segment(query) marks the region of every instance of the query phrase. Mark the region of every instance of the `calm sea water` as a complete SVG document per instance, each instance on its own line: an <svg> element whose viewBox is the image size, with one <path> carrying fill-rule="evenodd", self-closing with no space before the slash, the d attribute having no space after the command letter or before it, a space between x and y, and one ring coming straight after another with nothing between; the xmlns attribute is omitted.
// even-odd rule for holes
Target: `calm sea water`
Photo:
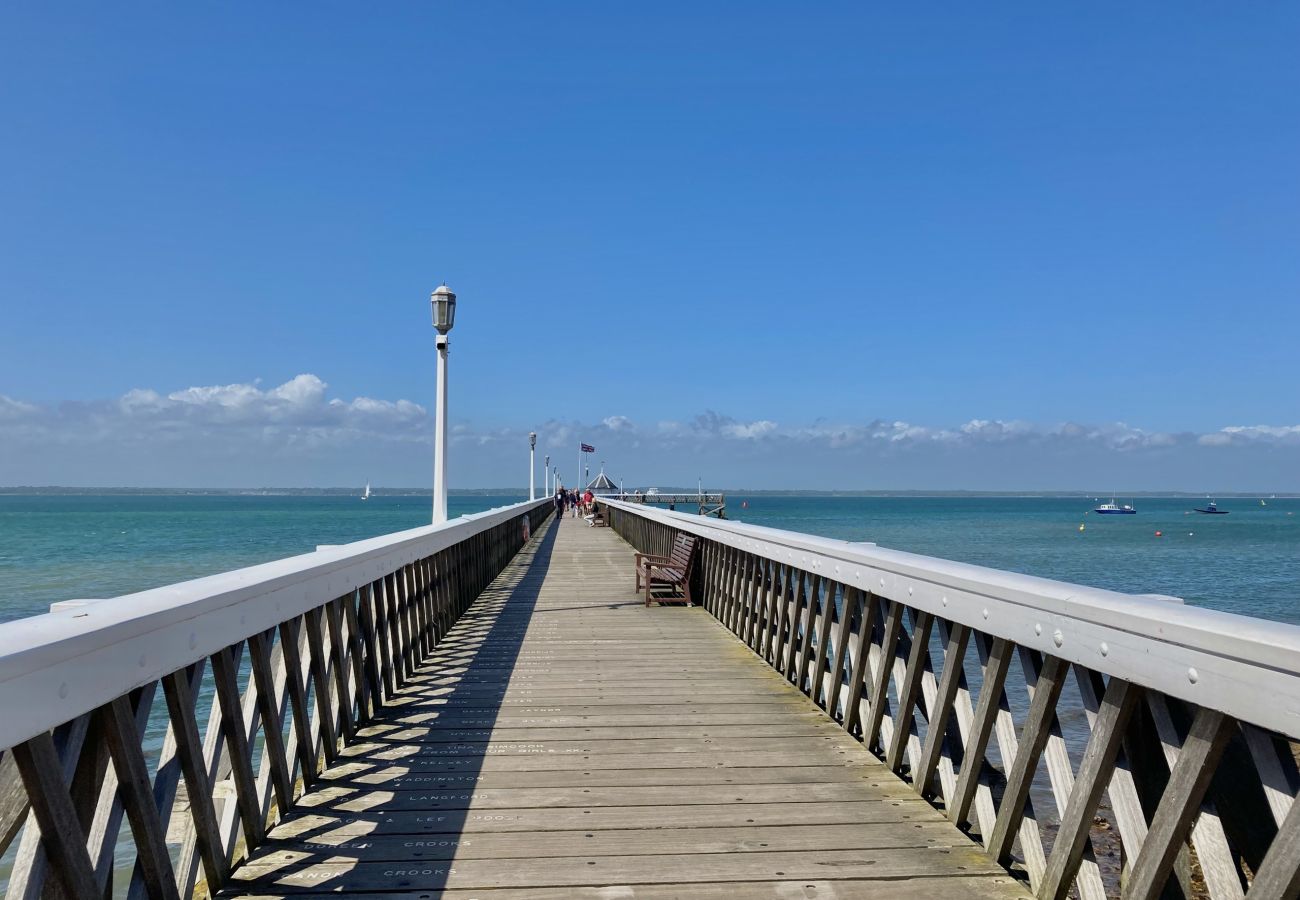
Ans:
<svg viewBox="0 0 1300 900"><path fill-rule="evenodd" d="M874 541L883 546L1129 592L1170 594L1195 604L1300 624L1300 499L1235 499L1222 502L1230 516L1205 516L1189 512L1196 503L1186 499L1142 499L1137 516L1097 516L1090 498L793 498L728 496L732 519L842 539ZM346 542L426 524L430 500L419 497L376 497L364 503L353 497L212 496L0 496L0 621L42 612L59 599L108 597L313 550L317 544ZM523 500L522 496L450 497L451 517Z"/></svg>

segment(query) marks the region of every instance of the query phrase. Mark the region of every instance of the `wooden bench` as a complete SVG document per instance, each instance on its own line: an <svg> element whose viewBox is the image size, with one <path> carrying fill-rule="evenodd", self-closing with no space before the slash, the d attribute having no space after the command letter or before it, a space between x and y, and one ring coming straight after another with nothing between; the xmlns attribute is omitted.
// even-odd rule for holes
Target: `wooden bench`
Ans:
<svg viewBox="0 0 1300 900"><path fill-rule="evenodd" d="M660 603L677 602L693 605L690 589L690 579L695 559L696 537L679 533L674 541L672 552L667 556L635 552L636 577L636 591L644 590L646 607L654 600Z"/></svg>

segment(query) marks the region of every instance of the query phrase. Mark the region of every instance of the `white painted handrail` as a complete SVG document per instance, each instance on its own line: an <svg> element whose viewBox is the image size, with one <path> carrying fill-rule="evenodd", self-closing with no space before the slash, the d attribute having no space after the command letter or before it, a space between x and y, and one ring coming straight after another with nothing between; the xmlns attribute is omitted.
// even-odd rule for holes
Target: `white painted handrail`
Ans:
<svg viewBox="0 0 1300 900"><path fill-rule="evenodd" d="M1229 714L1238 719L1300 739L1300 627L1230 613L1184 605L1148 595L1127 594L888 549L731 521L723 521L604 499L609 506L718 543L790 565L1097 671Z"/></svg>
<svg viewBox="0 0 1300 900"><path fill-rule="evenodd" d="M321 604L550 502L547 498L465 516L441 525L421 527L103 601L67 605L52 612L0 625L0 748L9 748L240 641L317 607Z"/></svg>

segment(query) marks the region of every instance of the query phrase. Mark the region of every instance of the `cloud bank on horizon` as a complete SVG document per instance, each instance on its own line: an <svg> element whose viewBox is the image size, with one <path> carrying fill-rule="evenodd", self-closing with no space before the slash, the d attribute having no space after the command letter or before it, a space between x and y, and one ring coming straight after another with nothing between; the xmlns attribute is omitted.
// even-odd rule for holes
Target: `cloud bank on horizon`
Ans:
<svg viewBox="0 0 1300 900"><path fill-rule="evenodd" d="M885 417L856 422L782 423L765 419L744 421L710 410L683 419L643 422L619 413L588 422L554 419L538 424L487 426L453 415L452 486L513 486L527 482L526 433L537 430L540 450L570 481L579 440L598 444L597 456L638 483L693 483L697 475L715 486L769 488L1097 489L1120 486L1134 490L1300 490L1300 425L1228 424L1210 432L1162 432L1126 424L1038 423L984 419L933 427ZM413 401L330 397L327 383L314 374L301 374L280 385L263 388L259 382L189 387L165 393L149 388L134 388L116 399L66 402L51 408L0 393L0 485L39 484L173 486L325 486L367 480L396 487L426 485L432 425L427 408Z"/></svg>

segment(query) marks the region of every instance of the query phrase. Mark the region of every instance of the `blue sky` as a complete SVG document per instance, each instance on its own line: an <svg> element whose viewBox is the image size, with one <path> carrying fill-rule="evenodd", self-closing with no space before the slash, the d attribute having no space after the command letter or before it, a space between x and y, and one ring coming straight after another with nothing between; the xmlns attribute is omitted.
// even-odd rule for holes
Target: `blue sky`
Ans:
<svg viewBox="0 0 1300 900"><path fill-rule="evenodd" d="M628 482L813 487L1300 489L1300 311L1300 13L1285 4L1096 4L1075 8L941 4L910 12L848 4L501 4L478 2L296 8L6 5L0 18L0 484L427 484L433 372L427 293L445 278L462 300L452 342L453 486L519 484L521 436L534 427L561 461L585 437Z"/></svg>

